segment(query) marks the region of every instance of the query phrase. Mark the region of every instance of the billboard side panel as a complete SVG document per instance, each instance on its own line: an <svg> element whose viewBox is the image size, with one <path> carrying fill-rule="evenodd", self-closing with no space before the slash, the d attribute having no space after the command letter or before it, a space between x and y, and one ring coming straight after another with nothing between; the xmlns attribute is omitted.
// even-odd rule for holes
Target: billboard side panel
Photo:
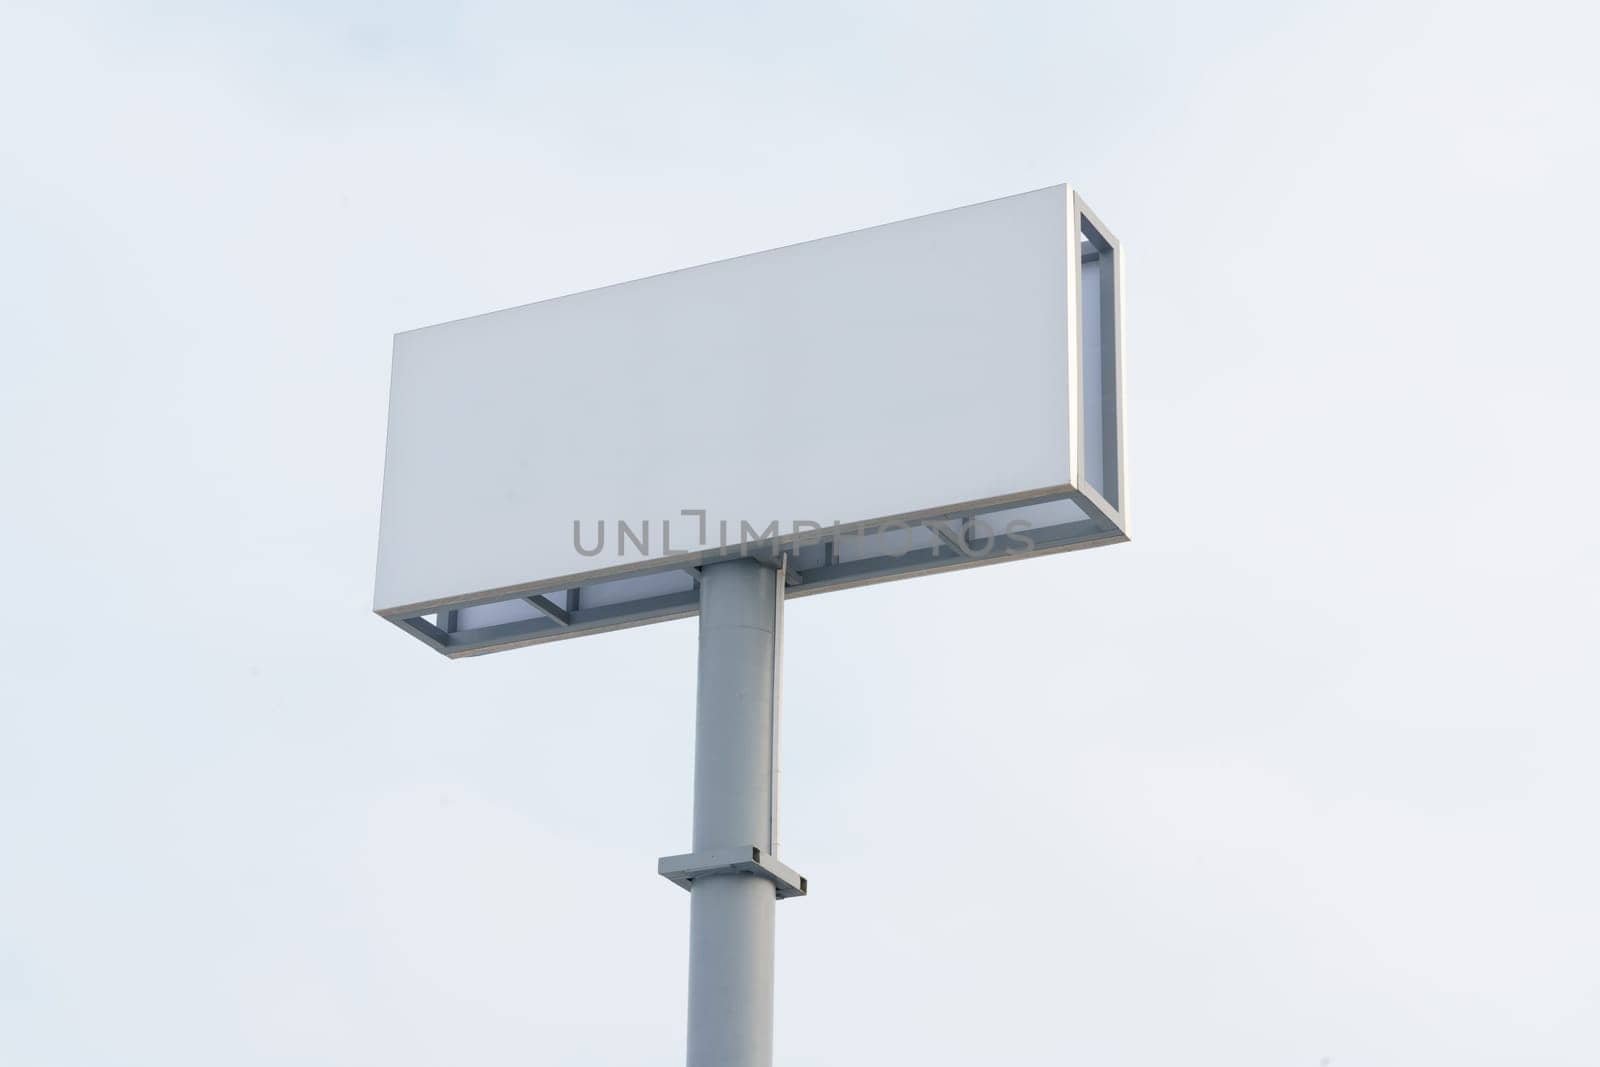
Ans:
<svg viewBox="0 0 1600 1067"><path fill-rule="evenodd" d="M657 561L672 552L711 547L750 528L858 522L1025 494L1070 482L1067 368L1069 200L1065 187L1052 188L400 334L395 342L375 607L381 611Z"/></svg>

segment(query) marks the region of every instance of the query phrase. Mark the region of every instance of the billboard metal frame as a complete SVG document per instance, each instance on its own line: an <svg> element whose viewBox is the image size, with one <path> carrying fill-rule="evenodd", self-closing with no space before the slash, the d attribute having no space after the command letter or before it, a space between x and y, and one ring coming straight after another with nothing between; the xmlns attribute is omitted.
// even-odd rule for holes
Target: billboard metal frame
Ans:
<svg viewBox="0 0 1600 1067"><path fill-rule="evenodd" d="M938 535L931 545L865 559L841 561L836 530L783 535L728 548L716 547L441 600L384 609L377 613L444 656L460 658L687 617L699 613L699 569L717 562L749 556L775 564L787 558L788 598L1127 541L1129 534L1123 415L1125 343L1124 260L1121 243L1070 186L1068 240L1079 250L1079 270L1067 270L1069 447L1068 482L1004 496L870 519L847 527L848 535L868 535L907 526L930 525ZM1024 539L995 532L979 546L975 531L987 512L1064 501L1074 504L1083 517L1068 522L1026 530ZM1101 360L1102 454L1112 456L1100 491L1089 477L1085 380L1090 360ZM678 572L687 576L680 590L594 606L586 604L586 590L618 580ZM1085 352L1082 268L1108 259L1111 267L1099 284L1099 351ZM522 600L530 609L527 618L468 628L460 625L463 609Z"/></svg>

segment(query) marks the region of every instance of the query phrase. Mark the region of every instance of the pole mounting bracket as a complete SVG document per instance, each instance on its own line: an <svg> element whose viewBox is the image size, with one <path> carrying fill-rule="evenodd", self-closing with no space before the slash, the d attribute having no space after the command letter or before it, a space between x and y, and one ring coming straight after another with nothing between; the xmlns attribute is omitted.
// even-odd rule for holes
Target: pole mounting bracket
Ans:
<svg viewBox="0 0 1600 1067"><path fill-rule="evenodd" d="M804 896L808 893L807 879L755 846L736 846L699 851L695 853L665 857L658 860L658 874L687 890L691 890L693 882L699 878L733 874L754 874L765 878L775 886L778 899Z"/></svg>

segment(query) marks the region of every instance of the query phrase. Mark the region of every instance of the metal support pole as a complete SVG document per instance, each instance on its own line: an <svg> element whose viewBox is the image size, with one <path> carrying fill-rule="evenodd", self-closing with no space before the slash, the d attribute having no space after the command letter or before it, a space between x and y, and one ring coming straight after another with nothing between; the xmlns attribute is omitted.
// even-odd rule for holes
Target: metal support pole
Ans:
<svg viewBox="0 0 1600 1067"><path fill-rule="evenodd" d="M693 828L694 856L711 856L728 849L772 853L776 835L777 714L783 573L748 558L705 566L701 583ZM701 873L692 880L687 1067L770 1067L772 1059L775 906L778 895L773 879L755 871L728 868Z"/></svg>

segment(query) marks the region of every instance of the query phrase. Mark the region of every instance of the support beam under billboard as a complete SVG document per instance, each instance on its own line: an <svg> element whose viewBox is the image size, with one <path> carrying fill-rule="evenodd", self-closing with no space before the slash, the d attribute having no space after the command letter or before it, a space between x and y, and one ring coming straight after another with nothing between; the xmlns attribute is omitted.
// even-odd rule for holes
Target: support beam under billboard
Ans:
<svg viewBox="0 0 1600 1067"><path fill-rule="evenodd" d="M659 872L691 892L688 1067L767 1067L772 1061L775 907L777 899L806 893L806 881L776 860L781 628L785 572L750 559L705 566L701 583L692 854L662 859Z"/></svg>

